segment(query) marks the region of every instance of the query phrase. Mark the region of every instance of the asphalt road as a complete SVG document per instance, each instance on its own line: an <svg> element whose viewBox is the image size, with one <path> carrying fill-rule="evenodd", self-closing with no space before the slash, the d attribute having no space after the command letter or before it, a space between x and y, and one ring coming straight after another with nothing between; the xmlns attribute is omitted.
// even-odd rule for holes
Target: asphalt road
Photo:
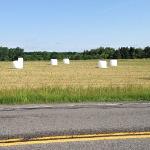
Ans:
<svg viewBox="0 0 150 150"><path fill-rule="evenodd" d="M0 139L21 138L29 138L45 136L64 135L88 134L99 133L124 132L133 132L150 131L150 104L98 104L74 104L52 105L36 105L14 106L0 106ZM40 149L44 150L49 149L111 149L150 149L150 138L143 139L139 139L117 140L97 141L62 143L57 143L38 145L29 145L5 148L5 147L0 148L1 150L10 149L22 149L20 150L29 149Z"/></svg>

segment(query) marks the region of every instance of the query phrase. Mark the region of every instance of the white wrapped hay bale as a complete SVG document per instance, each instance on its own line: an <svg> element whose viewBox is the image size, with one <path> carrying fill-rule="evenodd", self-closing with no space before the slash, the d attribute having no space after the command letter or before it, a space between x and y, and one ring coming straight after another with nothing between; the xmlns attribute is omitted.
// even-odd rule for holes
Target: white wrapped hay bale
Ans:
<svg viewBox="0 0 150 150"><path fill-rule="evenodd" d="M113 67L117 67L118 65L118 63L117 59L111 59L110 62L110 66Z"/></svg>
<svg viewBox="0 0 150 150"><path fill-rule="evenodd" d="M51 65L58 65L58 60L56 59L51 59Z"/></svg>
<svg viewBox="0 0 150 150"><path fill-rule="evenodd" d="M103 60L100 60L98 63L98 67L101 68L108 68L107 65L107 61Z"/></svg>
<svg viewBox="0 0 150 150"><path fill-rule="evenodd" d="M19 61L14 61L12 62L13 68L17 68L18 62Z"/></svg>
<svg viewBox="0 0 150 150"><path fill-rule="evenodd" d="M23 68L23 62L24 62L23 58L18 58L18 62L20 67Z"/></svg>
<svg viewBox="0 0 150 150"><path fill-rule="evenodd" d="M13 68L18 69L23 69L23 65L21 63L17 61L13 61Z"/></svg>
<svg viewBox="0 0 150 150"><path fill-rule="evenodd" d="M23 63L24 59L23 61L23 58L19 57L21 58L18 58L18 62Z"/></svg>
<svg viewBox="0 0 150 150"><path fill-rule="evenodd" d="M66 64L70 64L70 60L68 58L64 58L66 59L63 59L63 63Z"/></svg>

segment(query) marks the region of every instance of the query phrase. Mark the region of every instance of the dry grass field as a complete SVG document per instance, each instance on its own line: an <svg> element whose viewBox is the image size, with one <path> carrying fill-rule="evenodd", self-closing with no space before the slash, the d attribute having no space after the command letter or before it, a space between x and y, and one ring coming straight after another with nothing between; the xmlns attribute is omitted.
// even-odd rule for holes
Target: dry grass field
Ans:
<svg viewBox="0 0 150 150"><path fill-rule="evenodd" d="M150 59L143 59L141 60L119 60L118 67L110 67L107 69L101 69L96 67L98 60L72 61L70 65L64 65L60 60L58 66L51 66L49 62L44 61L26 62L24 64L24 70L19 70L13 69L11 62L0 62L0 104L11 103L35 103L58 102L68 102L92 101L97 101L122 100L150 100Z"/></svg>
<svg viewBox="0 0 150 150"><path fill-rule="evenodd" d="M90 60L86 61L71 61L71 65L65 65L60 61L58 66L52 66L47 62L25 62L24 69L22 70L18 70L12 69L11 62L0 62L0 89L6 89L27 88L31 88L52 87L108 87L125 87L130 85L135 86L150 87L150 60L119 60L118 67L105 69L100 69L96 67L98 60Z"/></svg>

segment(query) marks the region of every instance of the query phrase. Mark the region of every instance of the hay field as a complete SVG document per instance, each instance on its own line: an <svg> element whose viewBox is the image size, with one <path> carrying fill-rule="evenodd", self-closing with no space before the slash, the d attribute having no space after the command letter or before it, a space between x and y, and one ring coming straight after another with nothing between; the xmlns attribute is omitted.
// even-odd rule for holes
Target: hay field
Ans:
<svg viewBox="0 0 150 150"><path fill-rule="evenodd" d="M58 66L52 66L47 62L25 62L24 70L17 70L12 68L11 62L0 62L0 104L23 104L48 103L87 102L107 102L140 101L150 101L150 59L145 59L141 60L119 60L119 66L114 68L102 69L96 67L98 60L78 61L71 61L71 65L65 65L60 61Z"/></svg>
<svg viewBox="0 0 150 150"><path fill-rule="evenodd" d="M98 60L73 61L72 60L70 65L64 65L60 60L58 66L51 66L48 61L25 62L23 70L18 70L12 69L12 65L11 62L0 62L0 90L14 89L23 88L33 89L45 87L58 87L62 88L68 87L72 87L76 88L81 87L85 88L88 87L126 87L131 85L134 86L150 87L150 59L144 59L140 60L119 60L118 67L105 69L100 69L96 67Z"/></svg>

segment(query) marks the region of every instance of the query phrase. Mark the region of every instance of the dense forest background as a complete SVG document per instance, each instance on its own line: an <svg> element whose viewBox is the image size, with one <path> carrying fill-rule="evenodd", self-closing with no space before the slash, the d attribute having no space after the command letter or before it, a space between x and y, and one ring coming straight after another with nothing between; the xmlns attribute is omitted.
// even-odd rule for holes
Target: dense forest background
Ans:
<svg viewBox="0 0 150 150"><path fill-rule="evenodd" d="M0 47L0 61L10 61L15 60L19 57L23 57L25 61L26 60L49 60L53 58L61 59L66 58L68 58L72 60L78 60L97 59L134 59L138 58L139 59L146 58L150 58L150 48L149 46L144 48L126 47L121 47L117 49L116 49L109 47L100 47L95 49L87 50L86 50L82 52L46 52L48 51L40 52L24 52L24 49L17 47L18 48L14 48Z"/></svg>

